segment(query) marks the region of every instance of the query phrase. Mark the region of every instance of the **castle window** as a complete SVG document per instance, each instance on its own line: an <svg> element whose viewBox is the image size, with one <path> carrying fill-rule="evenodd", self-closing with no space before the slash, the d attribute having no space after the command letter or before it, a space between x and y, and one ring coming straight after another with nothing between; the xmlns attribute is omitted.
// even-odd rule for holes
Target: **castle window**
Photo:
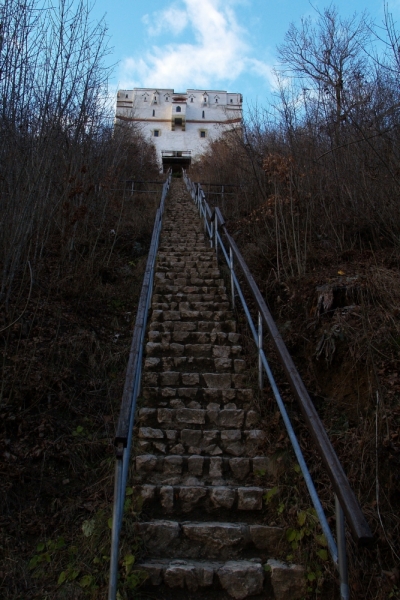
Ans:
<svg viewBox="0 0 400 600"><path fill-rule="evenodd" d="M147 98L146 95L144 98L144 102L147 102Z"/></svg>
<svg viewBox="0 0 400 600"><path fill-rule="evenodd" d="M200 130L200 136L201 138L205 138L206 137L206 133L203 129L201 132Z"/></svg>
<svg viewBox="0 0 400 600"><path fill-rule="evenodd" d="M181 107L179 106L176 107L176 112L181 112Z"/></svg>
<svg viewBox="0 0 400 600"><path fill-rule="evenodd" d="M125 98L128 98L128 94L127 95L126 93Z"/></svg>
<svg viewBox="0 0 400 600"><path fill-rule="evenodd" d="M160 135L160 130L156 130L158 129L154 130L154 137L159 137Z"/></svg>
<svg viewBox="0 0 400 600"><path fill-rule="evenodd" d="M167 101L169 101L169 97L167 95L166 100Z"/></svg>
<svg viewBox="0 0 400 600"><path fill-rule="evenodd" d="M154 117L155 115L155 111L153 108L153 112L152 116Z"/></svg>
<svg viewBox="0 0 400 600"><path fill-rule="evenodd" d="M230 103L233 103L233 99L230 99Z"/></svg>
<svg viewBox="0 0 400 600"><path fill-rule="evenodd" d="M202 118L205 118L205 112L203 109L202 114Z"/></svg>
<svg viewBox="0 0 400 600"><path fill-rule="evenodd" d="M191 101L193 104L193 98L192 96Z"/></svg>
<svg viewBox="0 0 400 600"><path fill-rule="evenodd" d="M207 103L207 99L208 98L204 97L204 103Z"/></svg>
<svg viewBox="0 0 400 600"><path fill-rule="evenodd" d="M216 97L215 102L218 103L218 98L217 99Z"/></svg>

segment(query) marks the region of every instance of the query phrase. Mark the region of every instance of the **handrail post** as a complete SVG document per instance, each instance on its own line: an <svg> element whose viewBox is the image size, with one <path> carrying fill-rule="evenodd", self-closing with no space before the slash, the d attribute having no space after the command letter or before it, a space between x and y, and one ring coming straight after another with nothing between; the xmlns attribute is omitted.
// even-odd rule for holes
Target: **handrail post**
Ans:
<svg viewBox="0 0 400 600"><path fill-rule="evenodd" d="M110 563L110 575L108 600L115 600L117 593L118 571L119 546L120 524L121 518L120 489L122 482L122 472L124 452L122 450L122 456L116 460L115 471L114 494L113 520L112 527L112 537Z"/></svg>
<svg viewBox="0 0 400 600"><path fill-rule="evenodd" d="M261 353L263 346L263 330L262 317L260 312L258 312L258 379L259 389L262 390L264 386L263 385L263 367Z"/></svg>
<svg viewBox="0 0 400 600"><path fill-rule="evenodd" d="M215 212L214 215L214 244L217 262L218 262L218 218Z"/></svg>
<svg viewBox="0 0 400 600"><path fill-rule="evenodd" d="M338 567L340 579L340 588L341 600L349 600L350 596L348 581L347 559L346 554L345 522L344 513L337 495L335 494L336 527L338 555Z"/></svg>
<svg viewBox="0 0 400 600"><path fill-rule="evenodd" d="M233 252L231 246L229 248L229 266L230 270L231 290L231 296L232 308L235 309L235 289L233 273Z"/></svg>

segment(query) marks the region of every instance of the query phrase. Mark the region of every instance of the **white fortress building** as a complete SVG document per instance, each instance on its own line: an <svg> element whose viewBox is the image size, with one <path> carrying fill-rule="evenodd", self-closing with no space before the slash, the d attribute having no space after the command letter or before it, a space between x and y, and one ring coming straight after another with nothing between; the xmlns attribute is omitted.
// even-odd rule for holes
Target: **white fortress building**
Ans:
<svg viewBox="0 0 400 600"><path fill-rule="evenodd" d="M172 165L189 167L190 162L203 154L209 142L218 138L224 133L235 128L241 127L242 117L242 94L216 90L196 90L188 89L186 93L175 93L173 89L159 89L135 88L131 90L119 90L117 96L116 121L134 122L140 125L143 133L151 139L156 147L158 160L164 169Z"/></svg>

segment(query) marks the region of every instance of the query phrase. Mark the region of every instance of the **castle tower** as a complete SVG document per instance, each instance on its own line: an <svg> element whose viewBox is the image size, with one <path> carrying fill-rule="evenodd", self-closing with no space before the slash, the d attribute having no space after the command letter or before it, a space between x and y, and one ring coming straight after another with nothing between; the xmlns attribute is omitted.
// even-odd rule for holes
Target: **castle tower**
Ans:
<svg viewBox="0 0 400 600"><path fill-rule="evenodd" d="M242 118L242 94L215 90L196 90L188 89L186 93L175 93L173 89L134 88L133 90L119 90L117 95L116 120L139 123L144 134L154 142L159 162L164 170L170 166L183 167L187 168L191 162L203 154L209 142L215 140L225 132L241 126Z"/></svg>

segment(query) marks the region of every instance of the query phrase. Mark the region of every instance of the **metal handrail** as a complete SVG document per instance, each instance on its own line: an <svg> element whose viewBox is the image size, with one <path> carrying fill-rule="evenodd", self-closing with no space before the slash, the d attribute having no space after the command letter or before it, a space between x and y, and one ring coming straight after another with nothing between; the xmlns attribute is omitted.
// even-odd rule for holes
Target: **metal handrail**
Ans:
<svg viewBox="0 0 400 600"><path fill-rule="evenodd" d="M129 358L119 418L114 442L116 455L111 548L110 563L110 574L108 600L115 600L117 595L118 566L119 550L119 542L123 516L123 510L133 433L133 429L136 405L141 383L142 363L144 342L148 313L151 301L153 286L155 262L158 248L166 195L170 186L172 173L170 170L163 186L160 204L156 214L151 242L138 307Z"/></svg>
<svg viewBox="0 0 400 600"><path fill-rule="evenodd" d="M342 600L349 600L349 593L346 553L345 526L345 515L354 539L361 545L371 543L373 539L372 534L352 489L315 408L257 285L239 249L227 230L225 221L218 206L212 213L205 199L205 195L200 185L192 182L183 169L183 178L205 224L204 229L217 253L221 249L230 271L232 302L234 308L236 293L239 298L243 308L258 351L259 379L259 388L263 388L263 375L265 371L269 381L317 514L333 561L338 568L340 579L340 591ZM337 544L334 539L295 433L263 349L263 323L268 330L293 392L298 401L309 430L315 442L330 479L335 494L336 528ZM258 327L254 324L234 268L234 257L239 266L255 301L258 312ZM219 230L223 232L227 247L223 243Z"/></svg>

